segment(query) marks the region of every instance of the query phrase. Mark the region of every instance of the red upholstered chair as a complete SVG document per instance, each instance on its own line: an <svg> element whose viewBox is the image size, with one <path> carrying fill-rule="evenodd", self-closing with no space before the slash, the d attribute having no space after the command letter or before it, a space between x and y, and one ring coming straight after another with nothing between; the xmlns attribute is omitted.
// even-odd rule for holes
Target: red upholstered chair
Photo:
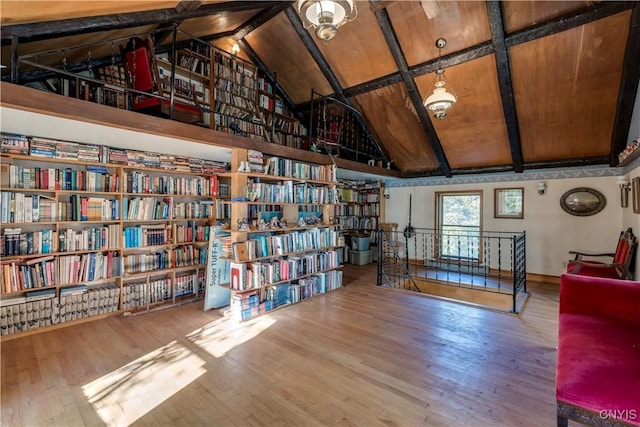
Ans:
<svg viewBox="0 0 640 427"><path fill-rule="evenodd" d="M164 92L162 85L154 52L154 46L151 37L145 39L135 38L125 47L120 47L129 88L139 91L160 96L146 96L136 93L132 94L132 109L137 112L170 118L170 103L169 94ZM194 92L188 102L183 102L174 98L173 109L173 120L189 123L197 123L202 122L202 112Z"/></svg>
<svg viewBox="0 0 640 427"><path fill-rule="evenodd" d="M633 280L633 271L632 271L637 245L637 237L634 236L631 227L621 233L617 245L615 253L586 253L574 251L568 252L575 256L573 260L569 261L567 267L567 273L607 278ZM596 258L608 257L611 258L611 262L606 262L593 259L585 259L585 257Z"/></svg>

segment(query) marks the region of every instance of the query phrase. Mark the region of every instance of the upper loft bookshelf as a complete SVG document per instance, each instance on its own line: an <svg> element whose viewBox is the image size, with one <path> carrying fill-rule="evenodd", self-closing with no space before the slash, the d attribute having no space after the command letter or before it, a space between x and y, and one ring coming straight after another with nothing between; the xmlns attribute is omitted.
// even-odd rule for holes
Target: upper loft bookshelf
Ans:
<svg viewBox="0 0 640 427"><path fill-rule="evenodd" d="M110 58L95 58L78 67L69 66L65 55L61 67L48 65L43 78L18 80L17 84L114 107L170 118L224 132L295 148L303 148L308 130L294 114L292 106L286 105L285 97L277 91L278 86L267 70L262 70L252 63L183 32L191 39L180 42L175 50L155 45L155 39L160 37L153 34L103 42L111 45L112 54ZM19 57L18 68L39 67L40 57L49 53L45 52L37 56ZM60 55L58 50L50 55Z"/></svg>
<svg viewBox="0 0 640 427"><path fill-rule="evenodd" d="M334 110L336 100L329 95L314 99L318 94L312 91L311 107L304 102L304 109L299 110L277 81L276 74L248 60L177 29L177 42L170 42L172 29L164 28L153 32L102 41L96 43L19 55L11 70L5 70L5 79L16 84L87 101L175 120L251 139L308 151L314 151L362 163L374 162L379 166L390 165L387 158L367 128L363 117L352 107L344 109L344 116L340 118L326 111ZM339 137L332 145L341 147L341 151L327 152L324 145L316 143L335 119L341 122Z"/></svg>

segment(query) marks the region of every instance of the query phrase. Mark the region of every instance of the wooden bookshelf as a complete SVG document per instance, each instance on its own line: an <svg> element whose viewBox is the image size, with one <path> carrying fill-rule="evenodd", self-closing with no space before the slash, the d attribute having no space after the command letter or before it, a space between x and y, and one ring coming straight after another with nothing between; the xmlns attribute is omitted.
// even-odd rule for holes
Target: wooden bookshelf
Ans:
<svg viewBox="0 0 640 427"><path fill-rule="evenodd" d="M342 273L336 248L343 246L344 240L329 221L333 216L334 205L337 201L337 183L334 166L305 164L275 157L267 159L259 157L256 161L262 169L268 164L267 173L231 172L231 201L225 203L232 205L231 228L233 255L231 262L231 316L238 320L246 320L284 305L295 303L309 297L335 289L342 285ZM257 156L250 150L236 149L232 156L232 171L237 171L244 162L248 162ZM287 221L287 227L264 227L275 215L279 222ZM300 217L315 216L321 220L318 224L300 224ZM260 211L261 206L275 207L279 210ZM315 203L307 198L321 198ZM317 210L310 210L312 203Z"/></svg>
<svg viewBox="0 0 640 427"><path fill-rule="evenodd" d="M335 217L343 232L353 234L365 234L371 237L371 244L375 244L376 231L380 223L384 223L384 198L382 184L378 181L345 181L343 186L340 190L340 198L343 203L335 207Z"/></svg>
<svg viewBox="0 0 640 427"><path fill-rule="evenodd" d="M340 287L342 275L337 248L344 246L344 239L332 223L339 187L333 166L313 164L276 157L263 158L261 153L239 148L232 149L232 172L225 172L223 165L205 160L97 146L90 147L90 158L73 158L84 145L40 138L39 145L31 145L29 153L5 153L1 155L2 184L0 188L2 200L2 261L0 284L0 328L2 340L112 315L143 312L200 298L204 295L207 248L213 224L227 223L229 247L241 245L248 249L253 241L270 238L275 252L246 258L243 262L233 255L229 262L246 266L247 271L269 271L287 263L295 274L279 272L251 292L242 292L231 284L231 312L240 320ZM272 215L288 220L286 226L240 229L237 220L247 218L252 225ZM251 188L260 187L273 193L268 200L250 201ZM237 172L241 162L253 162L252 172ZM300 218L318 216L317 222L301 224ZM31 318L21 319L20 312L31 312ZM277 241L283 242L278 253Z"/></svg>
<svg viewBox="0 0 640 427"><path fill-rule="evenodd" d="M77 156L80 144L40 139L39 145L31 143L30 154L1 153L0 220L2 224L0 274L0 333L3 340L47 329L113 315L145 311L203 296L208 242L212 227L218 220L218 178L211 168L224 172L224 165L205 160L126 150L132 165L109 162L109 148L92 146L89 153L96 159L84 161L63 156ZM154 167L154 157L162 157L167 168ZM50 150L46 156L31 151ZM3 142L2 151L10 145ZM30 313L23 319L20 313ZM149 208L153 213L139 210Z"/></svg>

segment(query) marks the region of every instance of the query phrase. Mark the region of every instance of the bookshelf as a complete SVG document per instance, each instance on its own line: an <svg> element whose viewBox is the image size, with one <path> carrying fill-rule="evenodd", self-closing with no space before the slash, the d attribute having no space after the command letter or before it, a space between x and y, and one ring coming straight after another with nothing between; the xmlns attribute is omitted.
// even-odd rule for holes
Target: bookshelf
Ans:
<svg viewBox="0 0 640 427"><path fill-rule="evenodd" d="M214 86L215 124L214 129L229 133L239 133L249 138L261 140L266 139L266 130L257 109L257 94L256 90L257 68L252 64L223 51L214 49Z"/></svg>
<svg viewBox="0 0 640 427"><path fill-rule="evenodd" d="M0 336L15 336L72 322L91 320L110 315L148 311L160 306L200 299L204 294L207 248L213 225L219 220L220 193L229 194L229 183L218 183L218 175L224 175L226 164L207 160L38 138L3 134L0 161L0 220L2 227L0 238Z"/></svg>
<svg viewBox="0 0 640 427"><path fill-rule="evenodd" d="M263 159L261 154L248 150L237 149L232 152L231 198L227 203L231 205L231 222L230 226L232 253L230 270L231 316L238 320L245 320L277 308L295 303L342 286L342 273L336 249L344 245L344 240L329 219L333 217L334 206L338 203L337 182L335 178L335 167L322 165L313 165L276 157ZM249 163L249 171L242 171L242 166Z"/></svg>
<svg viewBox="0 0 640 427"><path fill-rule="evenodd" d="M365 234L369 236L372 244L376 243L377 230L380 223L384 223L384 200L382 184L378 181L343 181L344 186L340 188L340 198L343 203L335 207L335 215L337 222L345 233L354 234Z"/></svg>
<svg viewBox="0 0 640 427"><path fill-rule="evenodd" d="M257 89L259 112L268 127L272 142L277 144L300 149L302 147L307 136L306 128L294 116L293 112L289 110L282 98L275 93L274 88L274 82L263 72L258 72Z"/></svg>
<svg viewBox="0 0 640 427"><path fill-rule="evenodd" d="M208 45L195 42L191 47L176 51L176 57L175 72L173 81L174 89L174 95L182 102L199 107L203 110L203 126L210 127L212 122L211 103L212 84L211 73L211 51ZM171 61L168 53L155 56L162 89L165 93L170 93L171 85Z"/></svg>

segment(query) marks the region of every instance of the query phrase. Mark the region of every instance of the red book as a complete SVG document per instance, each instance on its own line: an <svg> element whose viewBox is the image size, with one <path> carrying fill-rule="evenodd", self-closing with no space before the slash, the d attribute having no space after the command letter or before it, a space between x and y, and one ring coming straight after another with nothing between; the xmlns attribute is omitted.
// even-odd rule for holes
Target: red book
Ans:
<svg viewBox="0 0 640 427"><path fill-rule="evenodd" d="M230 288L236 290L242 290L246 289L245 284L246 268L245 264L230 262Z"/></svg>
<svg viewBox="0 0 640 427"><path fill-rule="evenodd" d="M88 200L85 196L81 198L80 211L80 219L81 221L85 221L89 219L88 216Z"/></svg>
<svg viewBox="0 0 640 427"><path fill-rule="evenodd" d="M213 196L218 196L218 190L219 192L218 185L218 179L217 175L212 175L210 180L211 184L210 195Z"/></svg>

